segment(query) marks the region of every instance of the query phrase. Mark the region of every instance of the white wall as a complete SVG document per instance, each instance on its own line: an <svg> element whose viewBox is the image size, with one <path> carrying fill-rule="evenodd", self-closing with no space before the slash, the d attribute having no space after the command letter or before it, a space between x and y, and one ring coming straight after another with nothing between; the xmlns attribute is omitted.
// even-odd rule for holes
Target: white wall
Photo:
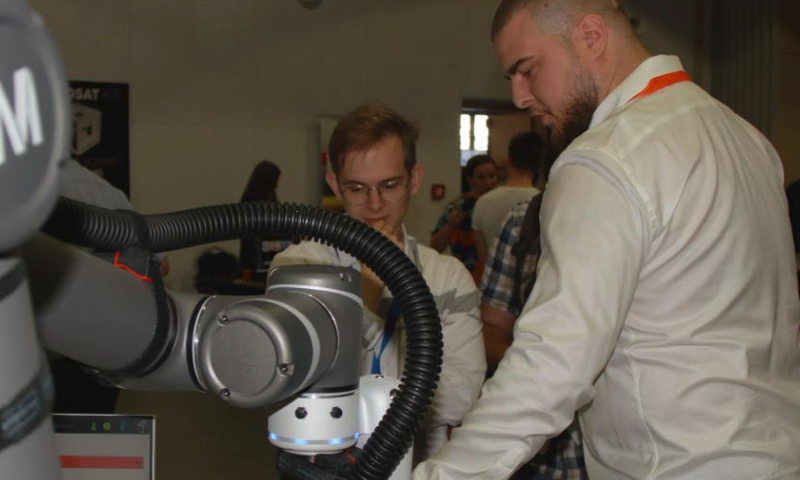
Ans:
<svg viewBox="0 0 800 480"><path fill-rule="evenodd" d="M637 32L642 41L651 53L675 55L680 57L684 67L694 81L702 86L707 87L707 68L711 62L707 61L705 36L706 32L705 4L704 0L682 0L669 2L650 0L623 0L626 10L630 16L638 20Z"/></svg>
<svg viewBox="0 0 800 480"><path fill-rule="evenodd" d="M131 112L131 197L136 208L147 214L238 200L250 169L261 158L273 159L284 172L278 194L282 200L317 204L319 199L318 118L320 114L341 114L361 103L380 99L421 122L423 130L418 152L428 171L424 192L414 202L415 215L409 219L409 230L425 242L441 206L427 199L430 182L442 182L454 194L458 188L458 115L462 97L504 98L507 88L494 59L487 34L496 0L421 0L398 2L358 0L326 1L318 10L306 11L293 1L235 0L35 0L30 2L42 15L61 49L68 79L125 82L130 84ZM173 272L166 280L171 287L186 288L191 284L191 268L198 249L171 253Z"/></svg>
<svg viewBox="0 0 800 480"><path fill-rule="evenodd" d="M449 197L458 192L458 116L462 98L508 98L508 87L500 72L489 39L489 26L497 0L328 0L311 12L290 0L29 0L44 18L59 46L69 80L129 82L131 105L131 195L134 206L146 214L237 201L251 167L263 157L277 162L284 172L278 194L283 201L319 203L321 174L318 158L318 115L341 114L359 104L379 99L421 122L423 130L418 153L428 172L422 192L413 202L414 215L407 220L410 231L424 243L443 205L428 199L430 183L445 183ZM656 43L655 51L668 51L692 58L694 37L692 2L644 2L630 11L644 18L642 33L646 43ZM171 253L173 270L166 283L173 288L189 288L198 248ZM235 241L226 246L235 251Z"/></svg>

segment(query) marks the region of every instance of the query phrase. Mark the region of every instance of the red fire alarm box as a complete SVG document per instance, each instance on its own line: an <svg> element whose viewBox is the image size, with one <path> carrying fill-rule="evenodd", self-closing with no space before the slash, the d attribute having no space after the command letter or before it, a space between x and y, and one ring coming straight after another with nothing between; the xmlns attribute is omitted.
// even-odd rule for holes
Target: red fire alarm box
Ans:
<svg viewBox="0 0 800 480"><path fill-rule="evenodd" d="M431 184L431 200L440 200L444 198L446 190L444 184Z"/></svg>

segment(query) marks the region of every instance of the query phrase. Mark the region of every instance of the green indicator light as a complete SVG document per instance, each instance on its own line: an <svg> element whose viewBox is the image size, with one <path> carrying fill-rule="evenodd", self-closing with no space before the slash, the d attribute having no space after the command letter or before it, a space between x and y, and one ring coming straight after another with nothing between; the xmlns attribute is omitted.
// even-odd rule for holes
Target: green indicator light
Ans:
<svg viewBox="0 0 800 480"><path fill-rule="evenodd" d="M104 422L103 425L103 430L108 431L110 431L111 427L111 423L109 422Z"/></svg>

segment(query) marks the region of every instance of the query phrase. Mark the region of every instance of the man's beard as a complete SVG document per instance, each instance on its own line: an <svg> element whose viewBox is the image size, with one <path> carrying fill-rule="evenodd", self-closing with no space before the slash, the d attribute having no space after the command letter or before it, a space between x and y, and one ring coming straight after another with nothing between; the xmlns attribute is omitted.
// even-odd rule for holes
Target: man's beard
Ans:
<svg viewBox="0 0 800 480"><path fill-rule="evenodd" d="M560 127L551 131L548 160L553 161L579 136L588 130L594 113L599 104L597 88L588 72L576 62L573 68L577 71L576 84L572 93L573 100L565 110L564 121Z"/></svg>

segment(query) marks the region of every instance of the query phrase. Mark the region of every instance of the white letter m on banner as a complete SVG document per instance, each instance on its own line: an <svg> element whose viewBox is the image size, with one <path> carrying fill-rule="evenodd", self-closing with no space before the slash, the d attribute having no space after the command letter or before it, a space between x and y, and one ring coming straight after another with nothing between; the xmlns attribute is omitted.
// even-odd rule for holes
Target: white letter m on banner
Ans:
<svg viewBox="0 0 800 480"><path fill-rule="evenodd" d="M28 141L34 146L40 145L43 141L42 127L34 78L30 69L25 66L16 70L13 75L14 93L14 108L12 109L8 98L2 84L0 84L0 166L4 165L6 158L5 140L6 136L15 157L26 153Z"/></svg>

